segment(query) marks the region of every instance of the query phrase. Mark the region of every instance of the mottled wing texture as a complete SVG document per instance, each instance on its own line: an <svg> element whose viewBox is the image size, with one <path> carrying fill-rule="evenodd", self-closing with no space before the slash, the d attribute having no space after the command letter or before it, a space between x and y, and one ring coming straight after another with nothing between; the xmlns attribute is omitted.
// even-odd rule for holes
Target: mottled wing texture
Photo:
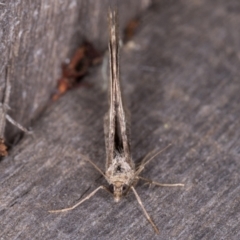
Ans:
<svg viewBox="0 0 240 240"><path fill-rule="evenodd" d="M117 154L122 156L133 167L133 163L131 159L130 148L130 138L129 140L130 131L127 111L125 111L123 104L121 92L119 74L119 44L118 31L117 16L116 11L109 10L109 33L110 37L109 46L109 65L110 71L109 94L109 111L105 117L105 132L106 152L107 156L106 167L107 168L111 165L112 161Z"/></svg>

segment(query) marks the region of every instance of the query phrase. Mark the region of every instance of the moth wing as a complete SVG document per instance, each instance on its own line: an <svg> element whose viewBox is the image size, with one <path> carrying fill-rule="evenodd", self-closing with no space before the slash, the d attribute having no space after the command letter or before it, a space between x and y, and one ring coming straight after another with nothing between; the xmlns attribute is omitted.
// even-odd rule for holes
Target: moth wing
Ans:
<svg viewBox="0 0 240 240"><path fill-rule="evenodd" d="M115 133L113 132L115 129L114 122L111 118L110 115L113 114L109 111L110 112L107 112L104 118L104 131L105 139L106 157L106 170L111 165L113 157L114 157L114 137Z"/></svg>
<svg viewBox="0 0 240 240"><path fill-rule="evenodd" d="M114 139L112 148L113 152L112 156L114 157L114 151L119 153L125 157L126 161L133 167L133 163L131 159L130 144L130 126L129 121L130 115L124 106L122 98L120 82L119 71L119 40L117 28L118 26L116 19L117 15L115 11L109 10L109 29L110 35L109 48L110 76L110 110L108 110L112 112L112 117L109 122L109 127L110 125L116 129L112 130L109 134L109 141L110 137Z"/></svg>

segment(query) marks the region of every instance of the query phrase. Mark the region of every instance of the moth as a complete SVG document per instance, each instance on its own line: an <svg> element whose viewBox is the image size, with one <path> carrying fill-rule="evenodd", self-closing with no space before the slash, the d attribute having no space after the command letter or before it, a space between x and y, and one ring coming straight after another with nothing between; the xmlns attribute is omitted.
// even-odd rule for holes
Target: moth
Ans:
<svg viewBox="0 0 240 240"><path fill-rule="evenodd" d="M109 184L110 187L100 186L72 207L58 210L53 210L48 212L63 212L71 210L75 208L90 198L101 189L103 189L109 192L113 195L115 202L119 202L119 200L131 190L132 190L148 221L149 221L157 234L159 230L147 212L135 188L135 186L139 180L143 180L151 184L162 186L184 186L180 183L172 184L161 184L139 176L149 162L156 156L169 147L169 146L153 155L149 159L149 154L144 158L141 165L136 168L131 156L130 143L130 127L128 113L123 102L120 84L119 69L119 45L117 17L116 11L109 10L108 16L109 22L109 34L110 38L109 43L109 66L110 70L109 85L109 110L105 116L104 121L104 127L106 151L106 169L105 173L89 159L87 159L93 166L98 171L102 174Z"/></svg>
<svg viewBox="0 0 240 240"><path fill-rule="evenodd" d="M3 99L1 103L0 104L0 156L8 156L7 147L5 144L4 133L6 124L6 120L7 120L12 124L17 127L24 132L28 134L32 134L33 133L22 126L13 119L7 114L7 112L9 109L9 102L11 90L10 77L10 68L9 65L6 69L6 76L5 89Z"/></svg>

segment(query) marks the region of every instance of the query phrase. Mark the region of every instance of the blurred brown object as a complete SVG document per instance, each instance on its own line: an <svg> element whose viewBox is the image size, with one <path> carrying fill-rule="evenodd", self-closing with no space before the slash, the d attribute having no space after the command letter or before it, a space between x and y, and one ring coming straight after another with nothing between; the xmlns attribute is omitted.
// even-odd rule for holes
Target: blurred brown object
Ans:
<svg viewBox="0 0 240 240"><path fill-rule="evenodd" d="M3 157L8 155L7 148L7 146L5 144L3 139L1 137L0 142L0 156L2 156Z"/></svg>
<svg viewBox="0 0 240 240"><path fill-rule="evenodd" d="M57 88L57 92L53 94L52 99L52 100L56 100L66 92L80 84L80 82L84 76L88 73L88 70L91 66L99 64L102 60L102 54L95 49L93 45L89 42L85 41L76 51L72 58L68 64L64 63L62 65L62 75L60 79L58 79Z"/></svg>
<svg viewBox="0 0 240 240"><path fill-rule="evenodd" d="M131 20L130 20L127 25L125 29L124 30L124 34L123 39L124 43L125 43L132 39L132 38L136 32L136 30L138 27L140 22L139 18L135 18Z"/></svg>

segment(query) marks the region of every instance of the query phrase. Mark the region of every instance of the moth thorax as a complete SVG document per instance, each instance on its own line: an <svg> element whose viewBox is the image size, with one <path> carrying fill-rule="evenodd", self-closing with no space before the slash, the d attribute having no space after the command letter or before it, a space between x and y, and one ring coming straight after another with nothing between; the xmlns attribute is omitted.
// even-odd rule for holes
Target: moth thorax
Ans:
<svg viewBox="0 0 240 240"><path fill-rule="evenodd" d="M120 157L117 157L113 159L112 163L108 168L105 174L108 182L113 185L117 188L120 188L121 185L131 185L132 182L134 178L134 169L130 166L128 162L126 162L124 158ZM119 189L115 191L117 192L121 191Z"/></svg>

